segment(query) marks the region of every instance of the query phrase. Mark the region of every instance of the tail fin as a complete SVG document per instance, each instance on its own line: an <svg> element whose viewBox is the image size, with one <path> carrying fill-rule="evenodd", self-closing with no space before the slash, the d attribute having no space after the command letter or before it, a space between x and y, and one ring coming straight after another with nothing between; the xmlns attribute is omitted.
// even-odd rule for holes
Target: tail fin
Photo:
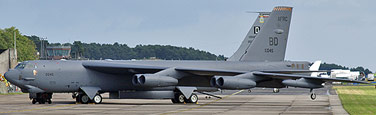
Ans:
<svg viewBox="0 0 376 115"><path fill-rule="evenodd" d="M251 28L242 42L240 46L236 52L227 60L229 61L240 61L241 57L244 55L246 50L248 49L263 25L267 20L268 19L271 12L256 12L259 13L258 17L256 19L251 27Z"/></svg>
<svg viewBox="0 0 376 115"><path fill-rule="evenodd" d="M256 21L254 25L251 30L247 35L247 36L236 53L227 60L232 61L282 61L284 60L287 42L290 24L292 11L292 7L279 6L274 8L267 19L266 21L264 17L259 16L258 19L261 24L260 29L256 34L249 33L255 31ZM247 39L253 37L248 35L255 35L255 38L253 39ZM248 43L243 43L246 41ZM264 20L261 19L264 18ZM261 22L264 21L264 23Z"/></svg>
<svg viewBox="0 0 376 115"><path fill-rule="evenodd" d="M313 63L309 69L311 71L318 71L320 67L321 63L321 61L319 60L317 61L316 61ZM311 75L313 77L317 77L319 74L319 72L312 72Z"/></svg>

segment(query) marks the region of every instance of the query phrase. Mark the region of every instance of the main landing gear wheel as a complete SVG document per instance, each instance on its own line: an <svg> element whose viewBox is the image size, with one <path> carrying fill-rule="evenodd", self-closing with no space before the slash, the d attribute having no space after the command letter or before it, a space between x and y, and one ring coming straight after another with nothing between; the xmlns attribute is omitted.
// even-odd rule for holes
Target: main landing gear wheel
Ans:
<svg viewBox="0 0 376 115"><path fill-rule="evenodd" d="M196 94L192 94L190 98L185 101L188 103L197 103L198 101L198 96Z"/></svg>
<svg viewBox="0 0 376 115"><path fill-rule="evenodd" d="M182 94L178 94L177 97L177 102L180 103L184 103L185 101L185 96Z"/></svg>
<svg viewBox="0 0 376 115"><path fill-rule="evenodd" d="M311 100L315 100L316 99L316 95L313 91L310 95Z"/></svg>
<svg viewBox="0 0 376 115"><path fill-rule="evenodd" d="M36 99L32 99L32 104L36 104L37 100Z"/></svg>
<svg viewBox="0 0 376 115"><path fill-rule="evenodd" d="M181 93L176 93L174 97L175 98L170 100L174 103L197 103L198 101L198 96L196 94L192 94L189 99L185 99L187 98Z"/></svg>
<svg viewBox="0 0 376 115"><path fill-rule="evenodd" d="M89 98L86 94L81 95L79 97L81 98L79 98L81 103L85 104L89 103L90 99Z"/></svg>
<svg viewBox="0 0 376 115"><path fill-rule="evenodd" d="M94 96L93 101L95 104L100 104L102 101L102 96L98 94Z"/></svg>
<svg viewBox="0 0 376 115"><path fill-rule="evenodd" d="M273 88L273 93L279 93L280 89L279 91L279 88Z"/></svg>
<svg viewBox="0 0 376 115"><path fill-rule="evenodd" d="M173 99L170 100L174 103L184 103L185 101L185 96L181 93L176 93Z"/></svg>

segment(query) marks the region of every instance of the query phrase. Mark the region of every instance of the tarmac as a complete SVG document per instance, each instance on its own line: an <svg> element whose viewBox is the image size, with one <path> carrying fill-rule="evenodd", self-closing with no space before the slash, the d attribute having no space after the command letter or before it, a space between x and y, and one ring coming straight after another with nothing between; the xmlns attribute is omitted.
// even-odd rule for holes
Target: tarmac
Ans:
<svg viewBox="0 0 376 115"><path fill-rule="evenodd" d="M214 97L209 98L205 95L199 95L199 102L196 104L173 104L170 100L134 99L108 99L108 94L103 95L104 98L102 104L76 104L69 93L57 93L53 95L52 104L32 104L28 97L28 94L12 95L0 95L0 114L133 114L131 115L140 114L168 115L173 114L179 115L186 114L204 115L211 114L226 115L231 114L244 115L242 114L251 115L269 114L273 115L280 114L286 115L291 114L297 115L308 114L325 114L329 115L334 114L346 114L348 113L344 110L338 97L330 87L328 87L315 90L317 96L316 100L311 100L309 97L309 90L300 88L293 88L281 89L279 93L272 93L272 89L267 89L259 88L253 89L251 93L246 90L232 90L213 93L220 95L223 99L213 98Z"/></svg>

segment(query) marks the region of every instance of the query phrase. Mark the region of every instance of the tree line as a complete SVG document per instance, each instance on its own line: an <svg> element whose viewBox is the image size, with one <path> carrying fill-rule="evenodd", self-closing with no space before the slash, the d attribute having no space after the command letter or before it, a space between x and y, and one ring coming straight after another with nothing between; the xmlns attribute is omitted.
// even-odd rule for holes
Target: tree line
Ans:
<svg viewBox="0 0 376 115"><path fill-rule="evenodd" d="M14 27L9 28L1 29L0 30L0 49L5 49L14 48L14 37L16 37L16 42L17 56L17 60L20 62L28 60L33 60L37 59L37 50L36 50L34 42L29 39L25 36L21 34L19 30Z"/></svg>
<svg viewBox="0 0 376 115"><path fill-rule="evenodd" d="M116 42L113 44L86 43L79 41L74 41L73 44L69 43L63 43L65 44L57 43L48 43L48 41L44 41L45 46L43 47L50 46L60 46L58 45L67 46L71 46L71 54L72 58L76 59L81 58L94 60L107 59L119 60L142 59L148 59L152 57L157 59L168 60L225 60L224 55L216 55L209 52L196 49L190 47L188 48L184 47L180 47L168 45L138 45L132 48L125 44L120 44ZM40 51L40 47L41 42L39 37L35 36L26 36L36 44L36 50Z"/></svg>

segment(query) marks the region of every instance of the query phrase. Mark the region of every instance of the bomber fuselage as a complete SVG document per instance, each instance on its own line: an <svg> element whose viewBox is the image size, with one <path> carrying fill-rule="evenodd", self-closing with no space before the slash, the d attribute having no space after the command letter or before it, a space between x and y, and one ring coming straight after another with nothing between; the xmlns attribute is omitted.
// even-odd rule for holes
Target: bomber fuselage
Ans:
<svg viewBox="0 0 376 115"><path fill-rule="evenodd" d="M133 75L121 74L112 74L100 72L86 68L81 64L88 61L55 60L37 60L35 61L26 61L21 63L14 69L7 72L7 79L16 85L22 88L26 88L26 85L36 87L46 92L74 92L78 91L80 87L87 86L93 86L100 87L102 92L107 92L123 90L150 90L151 88L154 90L172 90L176 87L161 87L141 88L133 85L131 80ZM167 61L163 60L159 61L127 61L113 60L109 61L103 60L95 60L98 62L110 62L135 65L143 65L147 66L149 65L172 68L173 67L179 67L201 69L218 69L225 70L248 71L277 70L287 70L308 69L309 62L286 61L282 62L246 62L224 61ZM185 77L184 80L179 80L178 86L187 86L210 87L210 76L208 77ZM268 83L268 87L281 87L279 83L273 86L273 83ZM267 87L262 85L258 85L258 87Z"/></svg>

